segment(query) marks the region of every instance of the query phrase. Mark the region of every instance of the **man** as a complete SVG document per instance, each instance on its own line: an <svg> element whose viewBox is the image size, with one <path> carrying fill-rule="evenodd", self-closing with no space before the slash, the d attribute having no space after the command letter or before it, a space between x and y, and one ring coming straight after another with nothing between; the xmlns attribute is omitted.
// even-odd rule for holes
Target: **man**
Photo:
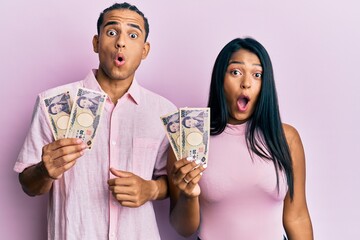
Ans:
<svg viewBox="0 0 360 240"><path fill-rule="evenodd" d="M136 70L143 59L147 58L150 48L147 38L149 30L147 18L136 7L125 3L114 5L104 10L98 20L98 34L93 37L93 48L99 57L99 69L91 72L84 80L45 91L39 95L33 117L31 128L14 168L19 173L19 180L24 191L31 196L39 195L50 192L48 219L48 239L160 239L151 200L162 199L167 196L166 161L168 142L159 117L176 110L175 106L167 100L141 87L134 78ZM78 87L106 92L108 96L100 122L95 142L91 150L87 150L85 144L79 139L61 139L54 142L41 100L56 93L68 91L73 97Z"/></svg>

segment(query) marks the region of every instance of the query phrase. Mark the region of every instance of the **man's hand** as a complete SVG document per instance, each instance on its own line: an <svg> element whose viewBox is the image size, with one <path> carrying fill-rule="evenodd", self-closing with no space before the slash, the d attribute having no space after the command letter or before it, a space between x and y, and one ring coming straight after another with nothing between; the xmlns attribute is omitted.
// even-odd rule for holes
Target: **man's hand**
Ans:
<svg viewBox="0 0 360 240"><path fill-rule="evenodd" d="M158 186L154 180L145 180L138 176L130 172L112 169L111 167L110 172L118 178L109 179L108 181L109 189L117 200L122 206L131 207L138 207L142 205L146 202L151 200L155 200L158 191Z"/></svg>
<svg viewBox="0 0 360 240"><path fill-rule="evenodd" d="M41 162L37 164L26 168L23 172L19 174L19 180L25 193L31 196L40 195L48 192L51 188L54 181L55 180L60 178L64 172L71 168L75 163L77 158L83 155L84 150L87 146L79 139L71 138L61 139L44 146L42 150L42 157Z"/></svg>
<svg viewBox="0 0 360 240"><path fill-rule="evenodd" d="M88 147L83 143L81 139L71 138L67 138L65 139L61 139L44 146L42 150L42 161L39 166L43 173L48 177L52 179L56 179L61 178L62 174L66 171L73 167L76 162L75 160L82 156L84 153L84 149Z"/></svg>

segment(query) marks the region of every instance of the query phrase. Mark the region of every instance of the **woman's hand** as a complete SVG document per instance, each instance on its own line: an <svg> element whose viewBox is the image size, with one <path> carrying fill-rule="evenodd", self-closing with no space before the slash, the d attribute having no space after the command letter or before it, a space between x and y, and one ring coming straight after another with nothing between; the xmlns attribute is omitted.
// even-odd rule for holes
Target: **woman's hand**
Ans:
<svg viewBox="0 0 360 240"><path fill-rule="evenodd" d="M176 161L173 166L170 173L169 178L172 182L180 191L184 195L189 198L198 197L201 191L198 182L200 181L202 173L205 169L200 160L194 160L190 158L183 158L183 159Z"/></svg>

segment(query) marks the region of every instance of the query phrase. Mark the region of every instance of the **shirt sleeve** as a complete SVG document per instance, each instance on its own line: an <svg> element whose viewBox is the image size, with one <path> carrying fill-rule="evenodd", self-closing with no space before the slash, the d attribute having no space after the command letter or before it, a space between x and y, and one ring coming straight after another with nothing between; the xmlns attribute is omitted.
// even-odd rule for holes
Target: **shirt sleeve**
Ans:
<svg viewBox="0 0 360 240"><path fill-rule="evenodd" d="M21 149L14 167L14 171L20 173L25 169L30 166L34 165L41 161L42 150L43 146L55 140L54 139L43 108L43 104L41 104L41 98L39 94L36 101L32 117L31 125L28 133L25 139L22 149Z"/></svg>
<svg viewBox="0 0 360 240"><path fill-rule="evenodd" d="M153 178L155 179L161 176L166 175L167 175L166 167L167 161L168 152L169 148L169 142L166 136L166 134L163 139L159 148L154 168Z"/></svg>
<svg viewBox="0 0 360 240"><path fill-rule="evenodd" d="M154 169L153 178L156 178L160 176L167 175L166 167L167 163L168 152L170 147L170 144L162 125L161 121L160 120L160 116L174 112L178 110L175 105L168 101L162 106L166 106L159 115L159 121L158 121L161 126L162 132L164 133L162 141L160 145L156 160Z"/></svg>

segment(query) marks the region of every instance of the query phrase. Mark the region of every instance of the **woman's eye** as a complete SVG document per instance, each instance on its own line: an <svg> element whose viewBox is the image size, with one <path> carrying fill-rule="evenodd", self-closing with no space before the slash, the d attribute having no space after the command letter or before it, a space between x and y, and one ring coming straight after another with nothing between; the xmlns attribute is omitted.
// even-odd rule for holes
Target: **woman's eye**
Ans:
<svg viewBox="0 0 360 240"><path fill-rule="evenodd" d="M262 74L260 73L256 73L253 75L257 78L261 78L262 76Z"/></svg>
<svg viewBox="0 0 360 240"><path fill-rule="evenodd" d="M129 38L135 39L139 36L135 33L131 33L129 36L131 37Z"/></svg>
<svg viewBox="0 0 360 240"><path fill-rule="evenodd" d="M114 30L108 30L107 33L108 36L116 36L117 34L118 33Z"/></svg>
<svg viewBox="0 0 360 240"><path fill-rule="evenodd" d="M241 75L241 72L240 71L236 69L237 70L232 70L231 73L232 75L237 76Z"/></svg>

